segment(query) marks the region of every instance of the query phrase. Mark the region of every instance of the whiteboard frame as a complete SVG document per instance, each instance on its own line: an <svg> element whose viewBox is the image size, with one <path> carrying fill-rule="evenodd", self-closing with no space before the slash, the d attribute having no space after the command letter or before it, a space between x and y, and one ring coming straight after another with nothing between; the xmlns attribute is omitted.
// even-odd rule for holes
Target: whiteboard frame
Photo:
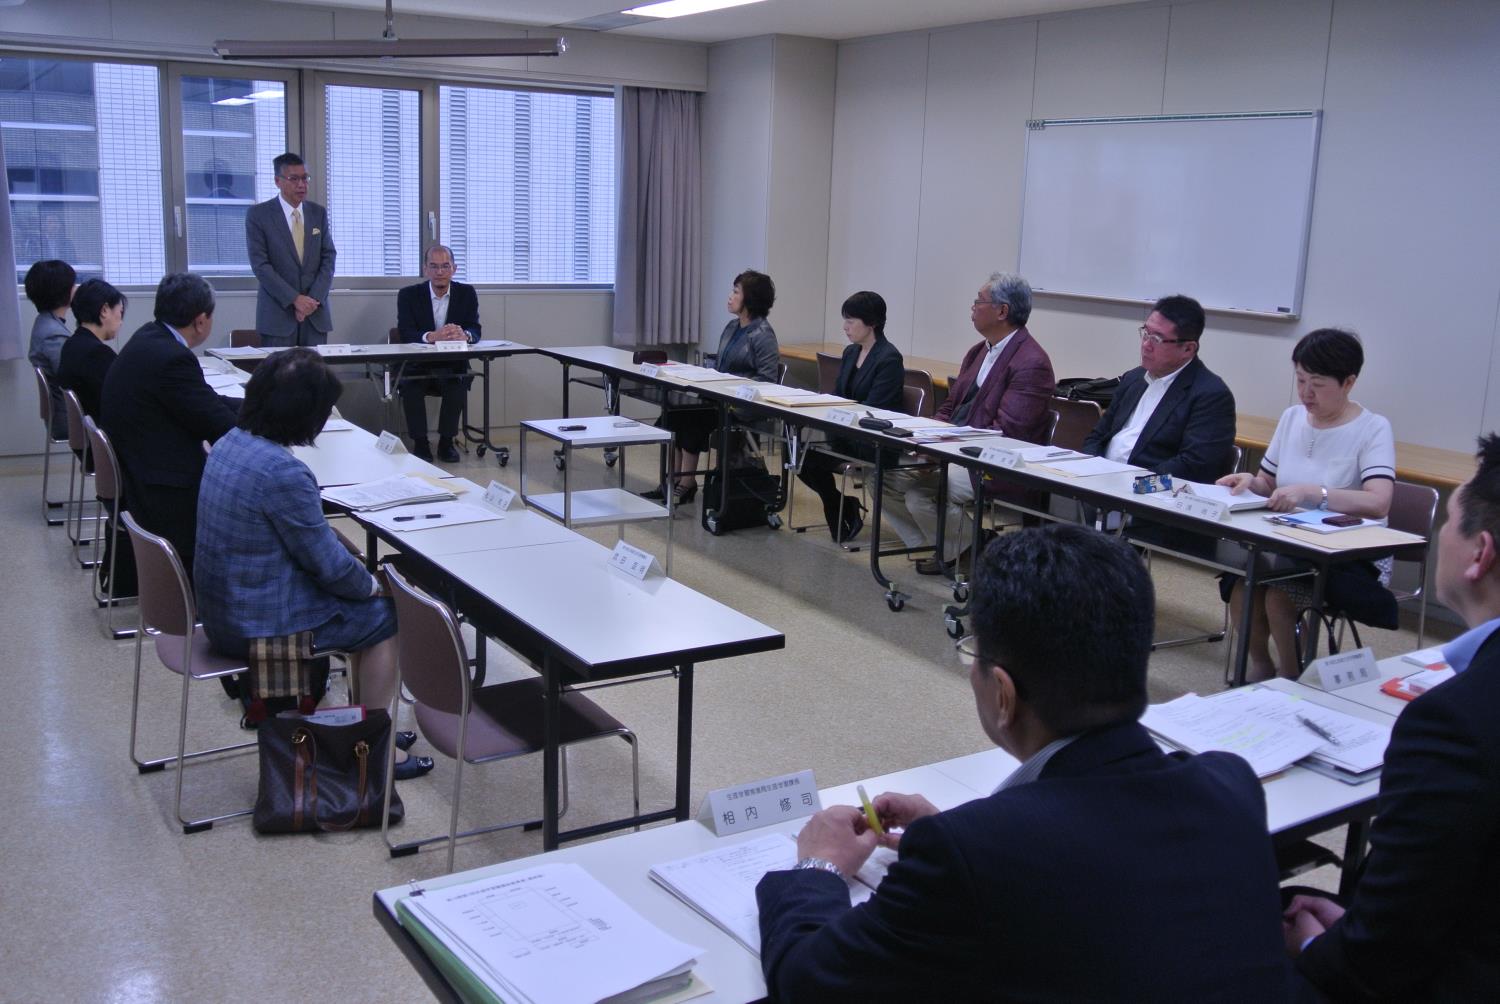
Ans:
<svg viewBox="0 0 1500 1004"><path fill-rule="evenodd" d="M1052 127L1110 124L1153 123L1181 121L1222 121L1256 119L1313 119L1313 143L1306 198L1302 207L1303 220L1302 237L1298 250L1297 277L1292 310L1288 312L1264 311L1203 304L1204 312L1295 323L1301 319L1302 300L1305 286L1321 141L1322 109L1306 109L1291 111L1129 116L1026 120L1027 145L1021 190L1020 227L1016 271L1020 274L1025 245L1025 207L1027 191L1027 175L1031 168L1030 146L1033 133ZM1155 300L1113 296L1039 287L1033 287L1033 293L1090 302L1150 307Z"/></svg>

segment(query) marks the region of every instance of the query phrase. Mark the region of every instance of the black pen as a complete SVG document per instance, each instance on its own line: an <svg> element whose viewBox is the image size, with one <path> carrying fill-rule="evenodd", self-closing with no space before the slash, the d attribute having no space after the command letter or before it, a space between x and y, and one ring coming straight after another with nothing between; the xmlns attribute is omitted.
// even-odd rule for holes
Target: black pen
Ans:
<svg viewBox="0 0 1500 1004"><path fill-rule="evenodd" d="M1305 716L1298 714L1297 719L1301 724L1320 737L1329 743L1336 746L1342 743L1327 729Z"/></svg>
<svg viewBox="0 0 1500 1004"><path fill-rule="evenodd" d="M430 513L421 515L399 515L394 517L395 522L413 521L419 519L438 519L443 517L438 513Z"/></svg>

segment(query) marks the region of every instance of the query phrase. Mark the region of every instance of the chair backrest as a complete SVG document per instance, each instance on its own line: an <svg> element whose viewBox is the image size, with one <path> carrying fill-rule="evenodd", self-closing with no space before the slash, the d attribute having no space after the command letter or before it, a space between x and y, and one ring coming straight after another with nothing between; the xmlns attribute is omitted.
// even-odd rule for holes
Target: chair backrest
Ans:
<svg viewBox="0 0 1500 1004"><path fill-rule="evenodd" d="M40 415L43 422L47 424L50 431L52 412L52 403L50 383L45 371L39 366L33 366L37 384L39 397Z"/></svg>
<svg viewBox="0 0 1500 1004"><path fill-rule="evenodd" d="M1054 445L1054 441L1060 418L1059 413L1055 410L1049 409L1046 413L1048 417L1047 430L1045 436L1045 445L1049 446Z"/></svg>
<svg viewBox="0 0 1500 1004"><path fill-rule="evenodd" d="M1051 444L1073 450L1081 449L1087 436L1097 424L1102 414L1099 404L1091 401L1077 401L1055 397L1050 400L1050 407L1058 416Z"/></svg>
<svg viewBox="0 0 1500 1004"><path fill-rule="evenodd" d="M1430 543L1438 504L1439 494L1435 488L1397 480L1394 484L1391 506L1388 515L1388 526L1393 529L1421 536ZM1404 560L1412 560L1414 554L1397 553ZM1422 549L1424 559L1427 547Z"/></svg>
<svg viewBox="0 0 1500 1004"><path fill-rule="evenodd" d="M922 401L919 411L912 413L921 417L932 417L936 410L935 388L930 371L923 369L906 368L904 372L904 385L908 387L915 387L923 390Z"/></svg>
<svg viewBox="0 0 1500 1004"><path fill-rule="evenodd" d="M231 348L250 347L259 348L262 344L260 333L253 329L235 329L231 331L230 342Z"/></svg>
<svg viewBox="0 0 1500 1004"><path fill-rule="evenodd" d="M95 494L100 501L113 502L118 496L118 487L120 479L118 463L109 438L97 425L92 417L84 416L84 425L95 467Z"/></svg>
<svg viewBox="0 0 1500 1004"><path fill-rule="evenodd" d="M66 411L68 431L68 439L70 448L76 451L80 451L81 455L87 456L88 440L84 424L85 415L80 401L72 389L64 391L64 399Z"/></svg>
<svg viewBox="0 0 1500 1004"><path fill-rule="evenodd" d="M129 513L121 513L123 523L129 533L137 568L138 600L142 626L149 632L185 637L192 634L196 619L196 609L189 581L176 550L167 539L144 530Z"/></svg>
<svg viewBox="0 0 1500 1004"><path fill-rule="evenodd" d="M818 352L816 356L818 384L817 389L819 393L830 394L834 392L841 365L841 357L830 353Z"/></svg>
<svg viewBox="0 0 1500 1004"><path fill-rule="evenodd" d="M658 349L636 350L632 356L632 362L637 365L645 364L658 365L665 364L668 360L668 353L664 350Z"/></svg>
<svg viewBox="0 0 1500 1004"><path fill-rule="evenodd" d="M399 328L395 327L388 328L388 344L398 344L400 340Z"/></svg>
<svg viewBox="0 0 1500 1004"><path fill-rule="evenodd" d="M781 385L785 385L786 378L789 371L789 364L784 361L778 364L776 382Z"/></svg>
<svg viewBox="0 0 1500 1004"><path fill-rule="evenodd" d="M902 411L909 415L916 416L922 416L927 394L923 388L907 384L902 387Z"/></svg>
<svg viewBox="0 0 1500 1004"><path fill-rule="evenodd" d="M467 653L456 618L448 606L414 585L389 563L384 569L395 603L398 626L398 657L403 685L418 702L436 710L456 715L462 713L469 682Z"/></svg>
<svg viewBox="0 0 1500 1004"><path fill-rule="evenodd" d="M1228 473L1241 473L1243 469L1243 465L1245 461L1245 450L1239 444L1232 446L1231 454L1232 464Z"/></svg>

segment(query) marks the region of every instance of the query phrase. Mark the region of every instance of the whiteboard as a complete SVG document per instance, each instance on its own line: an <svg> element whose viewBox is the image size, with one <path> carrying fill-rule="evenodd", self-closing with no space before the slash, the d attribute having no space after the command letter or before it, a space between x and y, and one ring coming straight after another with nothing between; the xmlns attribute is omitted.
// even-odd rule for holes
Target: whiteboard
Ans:
<svg viewBox="0 0 1500 1004"><path fill-rule="evenodd" d="M1321 111L1212 116L1182 116L1037 121L1029 123L1019 270L1039 292L1151 303L1162 295L1184 292L1210 309L1264 313L1289 318L1299 316L1312 207Z"/></svg>

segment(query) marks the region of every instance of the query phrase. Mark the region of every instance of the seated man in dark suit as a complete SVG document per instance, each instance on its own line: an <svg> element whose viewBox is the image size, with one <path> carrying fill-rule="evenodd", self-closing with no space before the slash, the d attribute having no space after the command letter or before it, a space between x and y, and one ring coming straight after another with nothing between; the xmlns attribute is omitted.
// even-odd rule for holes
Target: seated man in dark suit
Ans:
<svg viewBox="0 0 1500 1004"><path fill-rule="evenodd" d="M1500 728L1500 489L1500 436L1481 438L1477 473L1449 497L1447 518L1437 539L1436 595L1472 628L1442 649L1456 676L1408 704L1397 719L1385 757L1376 817L1370 828L1370 851L1346 911L1327 898L1297 895L1286 912L1287 945L1304 977L1333 1000L1478 1001L1500 999Z"/></svg>
<svg viewBox="0 0 1500 1004"><path fill-rule="evenodd" d="M1225 383L1204 365L1198 355L1206 318L1200 303L1189 297L1178 295L1158 299L1140 330L1140 366L1124 374L1110 405L1084 443L1083 451L1183 479L1210 484L1230 471L1236 426L1235 399Z"/></svg>
<svg viewBox="0 0 1500 1004"><path fill-rule="evenodd" d="M398 294L398 332L402 343L431 343L447 341L477 342L481 336L476 289L471 285L453 281L455 265L451 249L435 244L426 253L423 267L429 281L402 288ZM459 431L459 423L469 382L467 362L408 364L399 387L414 455L425 460L433 459L428 443L425 397L430 394L440 395L438 459L451 463L460 460L454 441Z"/></svg>
<svg viewBox="0 0 1500 1004"><path fill-rule="evenodd" d="M958 376L950 383L948 395L934 416L953 425L995 430L1010 437L1044 445L1049 426L1048 403L1056 387L1050 357L1025 327L1032 308L1031 288L1023 276L994 272L980 288L971 306L971 323L982 339L965 353ZM950 569L972 537L962 508L975 500L968 469L956 464L932 472L891 471L884 479L883 517L911 549L934 544L940 517L944 526L944 553L918 562L915 570L922 574L941 574ZM940 514L935 500L942 477L947 479L947 506Z"/></svg>
<svg viewBox="0 0 1500 1004"><path fill-rule="evenodd" d="M1146 671L1154 618L1153 586L1139 558L1117 539L1073 524L1003 534L985 550L972 591L976 654L969 674L981 724L988 737L1022 762L993 794L942 813L919 795L883 793L873 803L887 836L877 839L858 810L840 805L813 815L799 835L797 867L766 874L757 889L764 969L770 997L782 1001L1082 1001L1278 1001L1287 999L1292 977L1277 936L1279 894L1262 788L1247 763L1232 754L1164 754L1137 720L1147 704ZM851 909L847 883L880 839L900 852L872 900Z"/></svg>
<svg viewBox="0 0 1500 1004"><path fill-rule="evenodd" d="M236 412L208 386L193 350L211 335L215 302L213 290L202 277L192 273L166 275L156 290L155 319L133 333L106 374L101 396L100 427L111 437L121 470L126 508L145 530L167 537L176 549L188 574L192 575L199 490L205 459L203 443L216 441L236 424Z"/></svg>

